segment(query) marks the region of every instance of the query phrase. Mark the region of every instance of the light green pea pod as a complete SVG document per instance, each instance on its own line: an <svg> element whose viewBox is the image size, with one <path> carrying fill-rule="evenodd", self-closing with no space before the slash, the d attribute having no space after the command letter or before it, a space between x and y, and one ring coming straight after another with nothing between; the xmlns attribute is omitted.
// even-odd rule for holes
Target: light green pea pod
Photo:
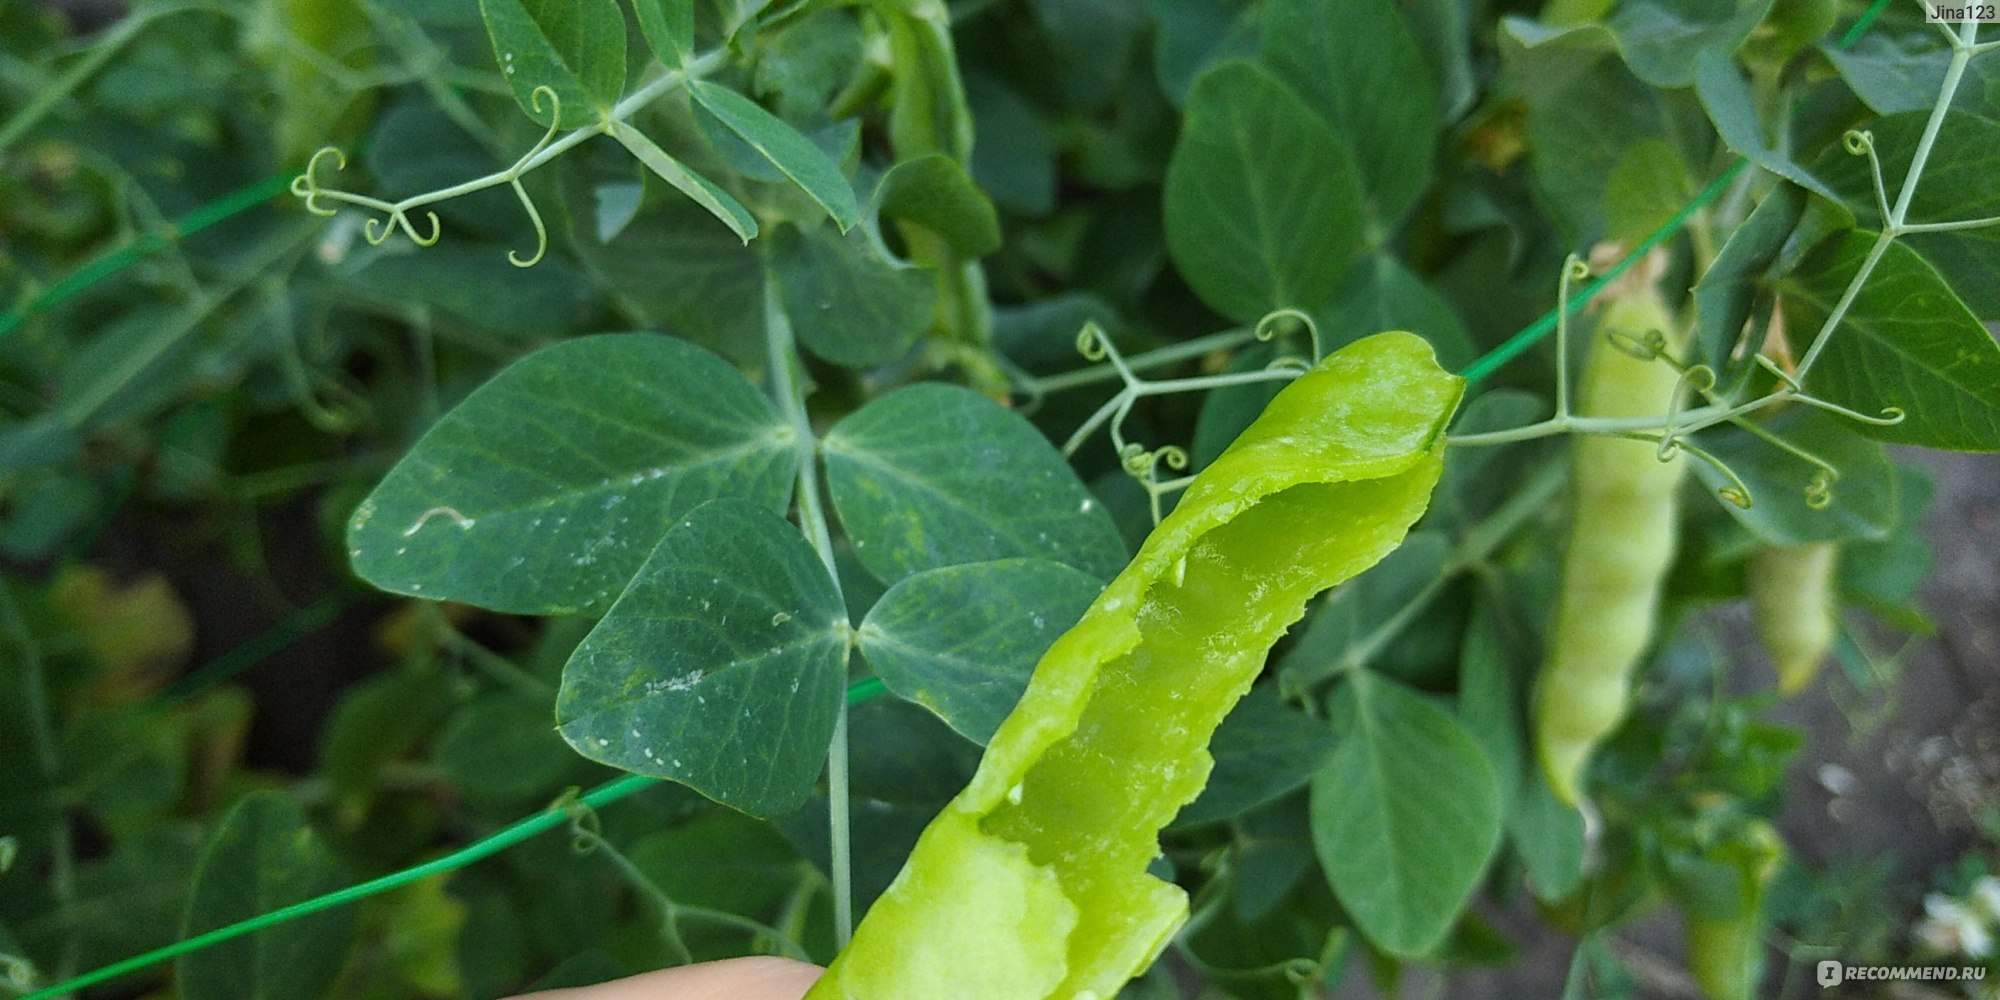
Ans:
<svg viewBox="0 0 2000 1000"><path fill-rule="evenodd" d="M1573 515L1547 663L1537 683L1534 708L1537 755L1552 788L1565 803L1575 804L1584 770L1594 749L1621 722L1628 703L1630 676L1653 635L1659 588L1676 550L1677 492L1685 469L1680 455L1661 462L1656 445L1645 441L1591 436L1574 442ZM1618 294L1607 303L1578 384L1578 413L1592 417L1658 416L1667 413L1680 375L1670 364L1633 356L1615 346L1609 337L1636 342L1655 330L1667 336L1669 350L1679 349L1676 327L1658 290L1649 285Z"/></svg>
<svg viewBox="0 0 2000 1000"><path fill-rule="evenodd" d="M1159 852L1157 832L1203 788L1212 764L1206 747L1213 730L1262 670L1269 648L1302 614L1309 597L1371 566L1396 547L1426 507L1442 467L1445 426L1462 393L1463 381L1439 368L1427 343L1412 334L1395 332L1365 338L1327 358L1282 391L1253 425L1197 479L1077 625L1049 648L1016 708L994 736L972 781L925 830L906 865L808 998L812 1000L950 997L959 1000L1108 999L1155 958L1189 914L1184 892L1144 871Z"/></svg>
<svg viewBox="0 0 2000 1000"><path fill-rule="evenodd" d="M1831 651L1836 631L1836 600L1834 592L1837 546L1832 541L1797 545L1766 545L1753 554L1746 571L1746 585L1751 602L1754 628L1776 667L1780 693L1789 697L1808 686Z"/></svg>
<svg viewBox="0 0 2000 1000"><path fill-rule="evenodd" d="M1685 924L1689 973L1708 1000L1752 1000L1763 969L1762 908L1766 888L1780 866L1785 853L1783 841L1770 825L1760 820L1752 822L1736 840L1724 847L1727 859L1739 876L1738 898L1730 912L1718 914L1688 913Z"/></svg>

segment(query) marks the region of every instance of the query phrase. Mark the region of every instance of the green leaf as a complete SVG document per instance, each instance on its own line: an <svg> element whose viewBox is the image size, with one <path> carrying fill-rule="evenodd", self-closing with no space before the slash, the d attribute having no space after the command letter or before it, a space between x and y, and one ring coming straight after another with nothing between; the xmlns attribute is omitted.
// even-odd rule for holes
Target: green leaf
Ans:
<svg viewBox="0 0 2000 1000"><path fill-rule="evenodd" d="M1706 52L1733 53L1764 18L1772 0L1629 0L1620 4L1604 25L1616 36L1623 59L1640 79L1661 90L1685 88L1693 84L1698 60Z"/></svg>
<svg viewBox="0 0 2000 1000"><path fill-rule="evenodd" d="M1256 57L1260 39L1253 5L1234 0L1149 0L1154 23L1154 71L1161 88L1176 106L1184 106L1195 78L1217 61L1235 58L1247 59Z"/></svg>
<svg viewBox="0 0 2000 1000"><path fill-rule="evenodd" d="M1605 238L1628 245L1636 244L1675 215L1696 191L1672 143L1662 139L1654 138L1640 141L1624 151L1606 181L1601 210L1605 228Z"/></svg>
<svg viewBox="0 0 2000 1000"><path fill-rule="evenodd" d="M1718 49L1707 49L1697 55L1694 83L1699 98L1710 119L1729 148L1758 166L1826 197L1835 197L1831 189L1766 138L1765 127L1759 116L1747 83L1729 54Z"/></svg>
<svg viewBox="0 0 2000 1000"><path fill-rule="evenodd" d="M882 214L921 226L941 236L960 256L970 259L988 255L1001 247L1002 235L996 210L958 163L939 153L897 163L882 179L877 188L877 201Z"/></svg>
<svg viewBox="0 0 2000 1000"><path fill-rule="evenodd" d="M596 303L587 283L568 262L552 257L529 269L516 268L505 259L509 250L529 252L533 245L451 242L418 253L377 255L347 275L341 285L358 299L376 301L391 309L429 308L438 320L524 341L578 331L591 321Z"/></svg>
<svg viewBox="0 0 2000 1000"><path fill-rule="evenodd" d="M1405 330L1417 334L1432 345L1442 366L1455 371L1471 361L1477 352L1455 310L1395 256L1386 252L1372 254L1356 262L1330 301L1314 313L1324 354L1362 337L1388 330Z"/></svg>
<svg viewBox="0 0 2000 1000"><path fill-rule="evenodd" d="M1908 414L1901 424L1883 427L1861 425L1862 432L1889 442L1965 451L2000 451L2000 346L1929 265L1908 247L1892 242L1856 298L1809 377L1808 389L1834 402L1870 415L1895 406ZM1878 235L1864 230L1852 230L1824 241L1782 284L1788 333L1795 353L1802 353L1854 276Z"/></svg>
<svg viewBox="0 0 2000 1000"><path fill-rule="evenodd" d="M822 223L804 230L788 225L780 228L771 240L769 266L798 339L818 357L844 366L862 368L889 363L909 353L930 322L938 294L934 272L890 263L864 231L854 230L842 236Z"/></svg>
<svg viewBox="0 0 2000 1000"><path fill-rule="evenodd" d="M869 613L858 631L858 646L892 693L930 709L959 733L983 746L1019 699L1035 667L1057 635L1073 626L1102 588L1101 581L1071 567L1041 559L1008 559L938 568L913 574L893 584Z"/></svg>
<svg viewBox="0 0 2000 1000"><path fill-rule="evenodd" d="M1263 9L1262 60L1278 78L1295 90L1325 121L1353 155L1359 183L1377 228L1390 228L1418 198L1429 182L1438 126L1437 93L1428 67L1394 0L1268 0Z"/></svg>
<svg viewBox="0 0 2000 1000"><path fill-rule="evenodd" d="M981 141L974 146L969 162L969 170L981 189L990 195L998 205L1035 218L1048 215L1056 207L1056 149L1050 130L1038 111L1016 90L988 78L973 76L966 80L967 100L979 125Z"/></svg>
<svg viewBox="0 0 2000 1000"><path fill-rule="evenodd" d="M825 210L844 233L858 221L859 210L849 183L840 170L812 141L753 101L723 86L692 78L686 84L692 99L764 157Z"/></svg>
<svg viewBox="0 0 2000 1000"><path fill-rule="evenodd" d="M651 833L634 842L628 853L633 864L679 905L753 916L770 912L787 894L796 890L803 861L771 824L735 813L717 811L671 829Z"/></svg>
<svg viewBox="0 0 2000 1000"><path fill-rule="evenodd" d="M1770 270L1802 216L1807 200L1802 188L1780 183L1734 231L1693 290L1696 313L1695 343L1701 360L1718 373L1726 370L1737 343L1743 338L1745 323L1768 310L1771 288Z"/></svg>
<svg viewBox="0 0 2000 1000"><path fill-rule="evenodd" d="M229 813L204 851L190 894L182 932L184 939L342 888L349 879L334 856L313 833L299 807L285 793L261 792L244 797ZM179 994L220 1000L319 997L327 995L342 967L355 924L355 910L339 907L293 920L180 957L175 968Z"/></svg>
<svg viewBox="0 0 2000 1000"><path fill-rule="evenodd" d="M1951 222L2000 216L2000 191L1989 180L2000 172L2000 123L1954 110L1947 113L1931 147L1921 181L1909 205L1905 223ZM1975 314L1985 320L2000 319L2000 283L1993 279L2000 266L2000 225L1963 230L1906 234L1899 238L1941 274ZM1869 128L1892 206L1929 121L1928 111L1893 114L1870 124ZM1815 169L1827 180L1864 228L1881 229L1881 217L1867 160L1834 147L1815 163Z"/></svg>
<svg viewBox="0 0 2000 1000"><path fill-rule="evenodd" d="M559 792L566 782L577 780L577 772L584 766L551 728L551 712L547 701L532 701L513 691L491 693L465 706L452 719L439 738L432 761L459 793L473 799L514 803L539 797L544 800Z"/></svg>
<svg viewBox="0 0 2000 1000"><path fill-rule="evenodd" d="M824 439L822 448L832 500L864 566L887 582L921 570L1014 557L1040 557L1064 563L1100 579L1111 578L1127 558L1111 520L1052 445L1023 418L975 392L955 386L925 382L882 396L840 421Z"/></svg>
<svg viewBox="0 0 2000 1000"><path fill-rule="evenodd" d="M633 5L641 31L652 51L662 64L670 68L680 67L693 52L694 30L693 3L688 0L633 0Z"/></svg>
<svg viewBox="0 0 2000 1000"><path fill-rule="evenodd" d="M1454 717L1413 690L1357 670L1330 696L1329 717L1341 743L1312 781L1311 807L1315 847L1322 867L1343 906L1372 943L1392 955L1414 957L1436 948L1459 915L1499 841L1501 817L1493 770L1479 747Z"/></svg>
<svg viewBox="0 0 2000 1000"><path fill-rule="evenodd" d="M1884 538L1896 523L1898 506L1894 470L1882 445L1858 434L1854 423L1816 409L1802 408L1789 411L1769 421L1766 429L1792 445L1812 453L1839 470L1839 478L1831 484L1832 503L1816 511L1807 502L1815 467L1755 435L1731 427L1698 436L1704 449L1731 467L1749 488L1754 503L1748 510L1726 502L1722 507L1758 537L1774 544L1797 545L1820 541ZM1734 485L1708 462L1691 461L1692 471L1713 491Z"/></svg>
<svg viewBox="0 0 2000 1000"><path fill-rule="evenodd" d="M1461 721L1485 754L1496 778L1497 801L1503 816L1511 817L1528 767L1525 711L1520 680L1499 617L1502 611L1492 602L1478 602L1467 625L1462 647L1458 710Z"/></svg>
<svg viewBox="0 0 2000 1000"><path fill-rule="evenodd" d="M1335 736L1322 719L1313 718L1288 705L1278 694L1275 684L1256 685L1226 716L1210 742L1213 769L1201 795L1181 811L1174 821L1177 827L1233 819L1306 785L1335 748Z"/></svg>
<svg viewBox="0 0 2000 1000"><path fill-rule="evenodd" d="M621 123L614 126L609 133L656 175L686 195L728 226L746 244L758 234L758 223L745 207L728 193L703 176L687 167L664 151L648 137L630 126Z"/></svg>
<svg viewBox="0 0 2000 1000"><path fill-rule="evenodd" d="M1579 808L1562 803L1538 768L1529 768L1521 785L1518 806L1509 818L1507 826L1510 842L1526 868L1529 887L1537 899L1551 903L1568 898L1582 882L1585 847L1585 820Z"/></svg>
<svg viewBox="0 0 2000 1000"><path fill-rule="evenodd" d="M600 335L560 343L515 362L438 421L359 507L348 529L348 543L357 573L384 590L525 614L596 613L611 605L671 519L709 499L738 495L773 511L787 504L795 468L794 432L756 388L726 362L681 340L655 335Z"/></svg>
<svg viewBox="0 0 2000 1000"><path fill-rule="evenodd" d="M1883 116L1912 111L1927 112L1936 102L1949 62L1949 45L1932 25L1917 23L1900 30L1876 30L1862 36L1853 45L1822 44L1819 49L1856 96L1870 108ZM1991 119L1996 109L1993 81L1985 60L1973 59L1966 67L1957 103L1959 110L1983 114Z"/></svg>
<svg viewBox="0 0 2000 1000"><path fill-rule="evenodd" d="M843 691L848 629L845 612L827 568L797 530L776 514L738 498L706 502L681 517L565 667L556 709L559 731L580 754L611 766L687 784L708 797L754 815L777 815L805 803L823 765Z"/></svg>
<svg viewBox="0 0 2000 1000"><path fill-rule="evenodd" d="M1231 319L1250 323L1276 307L1314 309L1332 295L1361 247L1363 206L1352 159L1327 125L1286 85L1253 63L1230 61L1216 65L1197 80L1189 99L1184 127L1168 166L1165 195L1165 224L1168 247L1179 270L1203 301Z"/></svg>
<svg viewBox="0 0 2000 1000"><path fill-rule="evenodd" d="M478 0L502 73L522 110L538 124L574 128L603 119L621 96L625 79L626 40L624 15L614 0ZM537 100L534 92L543 86L553 90L560 102L561 121L555 122L556 108L545 98Z"/></svg>
<svg viewBox="0 0 2000 1000"><path fill-rule="evenodd" d="M1424 597L1444 572L1451 553L1451 543L1438 532L1418 531L1372 569L1330 593L1312 614L1304 634L1279 663L1282 678L1291 690L1305 690L1336 675L1365 667L1381 650L1385 639L1395 633L1391 624L1399 615L1411 613L1410 606Z"/></svg>
<svg viewBox="0 0 2000 1000"><path fill-rule="evenodd" d="M1877 541L1843 544L1837 562L1840 588L1845 594L1861 596L1884 607L1906 604L1927 575L1933 560L1932 547L1922 528L1923 517L1934 492L1933 483L1923 469L1912 465L1896 466L1897 521L1887 536Z"/></svg>

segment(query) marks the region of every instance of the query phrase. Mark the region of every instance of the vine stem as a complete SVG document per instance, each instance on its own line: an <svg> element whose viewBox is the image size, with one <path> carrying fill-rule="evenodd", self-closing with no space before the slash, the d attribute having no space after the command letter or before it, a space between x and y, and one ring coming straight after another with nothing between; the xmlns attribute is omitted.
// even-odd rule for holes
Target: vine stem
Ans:
<svg viewBox="0 0 2000 1000"><path fill-rule="evenodd" d="M775 282L767 282L764 299L767 341L774 393L795 432L799 514L804 532L825 565L837 595L842 591L818 481L818 440L811 427L805 404L805 388L798 374L801 364L789 318L785 311ZM851 824L849 810L848 738L848 699L840 700L828 756L830 859L836 946L844 949L852 934Z"/></svg>
<svg viewBox="0 0 2000 1000"><path fill-rule="evenodd" d="M503 185L518 186L521 178L593 137L609 134L641 109L691 79L700 79L724 65L729 53L719 47L691 58L685 65L662 74L621 99L598 121L552 137L536 146L529 154L502 170L446 187L392 201L343 191L317 188L311 177L312 166L307 167L306 190L298 192L309 199L323 198L386 213L392 221L406 218L409 211Z"/></svg>
<svg viewBox="0 0 2000 1000"><path fill-rule="evenodd" d="M1622 418L1588 418L1559 413L1550 419L1505 430L1450 436L1453 446L1496 445L1565 433L1616 435L1673 430L1680 438L1783 401L1798 401L1866 420L1874 419L1849 412L1805 394L1802 381L1820 357L1892 242L1907 233L1976 227L1986 221L1907 224L1907 213L1945 117L1971 58L1987 46L1973 44L1978 23L1967 21L1951 37L1953 52L1945 77L1893 206L1889 206L1880 232L1788 380L1770 392L1741 403L1717 402L1679 412L1668 429L1658 417ZM1865 148L1880 186L1878 161L1871 146Z"/></svg>

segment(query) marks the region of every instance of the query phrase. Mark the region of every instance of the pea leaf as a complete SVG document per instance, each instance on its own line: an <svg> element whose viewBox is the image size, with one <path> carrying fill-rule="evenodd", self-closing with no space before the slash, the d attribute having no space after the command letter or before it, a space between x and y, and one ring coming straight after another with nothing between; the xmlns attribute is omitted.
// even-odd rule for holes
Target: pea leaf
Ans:
<svg viewBox="0 0 2000 1000"><path fill-rule="evenodd" d="M1342 139L1354 157L1359 183L1377 227L1392 227L1422 192L1430 178L1438 121L1436 88L1414 38L1393 0L1271 0L1263 9L1262 61L1303 98Z"/></svg>
<svg viewBox="0 0 2000 1000"><path fill-rule="evenodd" d="M1821 44L1820 51L1857 97L1881 115L1928 110L1935 104L1949 61L1949 45L1929 24L1909 24L1905 30L1874 30L1862 36L1852 45ZM1991 118L1998 109L1995 81L1985 60L1975 59L1966 65L1956 107Z"/></svg>
<svg viewBox="0 0 2000 1000"><path fill-rule="evenodd" d="M1272 684L1256 686L1226 716L1211 740L1212 769L1206 788L1175 819L1176 827L1232 819L1304 786L1323 765L1335 746L1335 736L1322 719L1313 718L1286 704Z"/></svg>
<svg viewBox="0 0 2000 1000"><path fill-rule="evenodd" d="M1256 57L1259 40L1254 7L1239 0L1151 0L1149 5L1154 21L1154 63L1156 76L1163 92L1178 106L1185 106L1193 81L1212 64L1223 59Z"/></svg>
<svg viewBox="0 0 2000 1000"><path fill-rule="evenodd" d="M259 791L245 797L231 810L205 849L195 875L182 928L184 939L290 905L342 887L349 879L330 850L315 836L298 806L286 794ZM356 917L350 908L337 908L303 917L185 955L175 965L180 994L222 1000L325 996L342 968Z"/></svg>
<svg viewBox="0 0 2000 1000"><path fill-rule="evenodd" d="M1462 645L1458 708L1461 720L1492 766L1499 807L1503 815L1511 817L1528 767L1522 688L1499 616L1502 609L1489 602L1477 603L1467 626Z"/></svg>
<svg viewBox="0 0 2000 1000"><path fill-rule="evenodd" d="M1165 195L1165 225L1168 247L1177 267L1203 301L1226 316L1249 323L1276 307L1314 308L1331 296L1362 245L1363 208L1353 160L1325 122L1288 87L1256 64L1230 60L1212 68L1197 79L1189 99L1185 124L1168 166Z"/></svg>
<svg viewBox="0 0 2000 1000"><path fill-rule="evenodd" d="M726 87L692 78L686 83L690 95L700 106L748 144L828 212L843 233L854 225L860 215L850 184L840 170L812 141L753 101Z"/></svg>
<svg viewBox="0 0 2000 1000"><path fill-rule="evenodd" d="M938 297L934 272L890 263L863 231L851 231L844 237L821 223L805 230L789 225L779 229L771 242L769 264L797 337L816 355L834 363L858 368L884 364L908 354L929 324Z"/></svg>
<svg viewBox="0 0 2000 1000"><path fill-rule="evenodd" d="M664 66L679 67L692 54L694 34L693 4L684 0L632 0L642 34L653 52Z"/></svg>
<svg viewBox="0 0 2000 1000"><path fill-rule="evenodd" d="M1725 502L1724 509L1762 540L1783 545L1847 539L1880 540L1895 526L1898 508L1895 472L1882 445L1858 434L1852 423L1814 409L1788 411L1769 422L1768 431L1826 461L1839 470L1839 479L1831 485L1833 503L1814 511L1806 501L1815 467L1755 435L1732 427L1700 436L1703 448L1730 466L1750 489L1754 502L1748 510ZM1734 485L1708 462L1689 462L1694 473L1713 491Z"/></svg>
<svg viewBox="0 0 2000 1000"><path fill-rule="evenodd" d="M1739 3L1734 0L1632 0L1620 4L1604 25L1617 39L1622 57L1640 79L1661 90L1684 88L1693 84L1699 58L1706 52L1733 53L1763 19L1773 0L1751 0Z"/></svg>
<svg viewBox="0 0 2000 1000"><path fill-rule="evenodd" d="M620 98L625 80L626 37L624 15L614 0L480 0L479 6L503 74L522 111L544 127L555 122L556 108L547 99L536 101L535 90L550 87L560 101L561 127L574 128L600 119Z"/></svg>
<svg viewBox="0 0 2000 1000"><path fill-rule="evenodd" d="M1018 700L1039 660L1055 637L1073 626L1102 588L1101 581L1071 567L1041 559L1010 559L937 568L914 574L894 583L870 612L858 631L858 646L892 693L924 706L973 742L984 745Z"/></svg>
<svg viewBox="0 0 2000 1000"><path fill-rule="evenodd" d="M1413 603L1427 598L1427 592L1444 571L1452 550L1449 541L1438 532L1417 531L1377 565L1328 595L1313 612L1303 635L1279 663L1282 680L1293 690L1302 690L1339 674L1366 666L1381 650L1384 637L1395 633L1384 624L1407 612Z"/></svg>
<svg viewBox="0 0 2000 1000"><path fill-rule="evenodd" d="M883 177L877 188L877 201L883 214L921 226L937 234L967 259L985 256L1000 248L1002 237L997 212L958 163L939 153L900 162Z"/></svg>
<svg viewBox="0 0 2000 1000"><path fill-rule="evenodd" d="M565 667L555 712L563 738L582 755L618 768L681 782L726 805L763 817L792 811L805 803L821 770L842 696L848 632L845 611L826 567L798 531L776 514L739 498L708 501L681 516Z"/></svg>
<svg viewBox="0 0 2000 1000"><path fill-rule="evenodd" d="M1891 427L1861 425L1862 432L1885 441L1964 451L2000 451L2000 346L1929 265L1908 247L1892 242L1863 287L1809 377L1808 388L1837 403L1871 414L1890 406L1903 408L1907 419ZM1802 352L1845 290L1876 238L1875 232L1854 229L1825 240L1782 284L1788 333L1795 352Z"/></svg>
<svg viewBox="0 0 2000 1000"><path fill-rule="evenodd" d="M1471 361L1477 352L1453 308L1391 253L1371 254L1356 262L1332 298L1315 312L1323 352L1329 352L1363 337L1387 330L1406 330L1424 338L1434 347L1441 365L1454 371Z"/></svg>
<svg viewBox="0 0 2000 1000"><path fill-rule="evenodd" d="M1696 312L1695 344L1703 361L1719 372L1726 370L1731 355L1753 313L1768 310L1771 282L1768 272L1803 215L1807 199L1802 189L1783 183L1772 190L1732 234L1693 290Z"/></svg>
<svg viewBox="0 0 2000 1000"><path fill-rule="evenodd" d="M560 791L565 783L579 780L578 771L588 769L550 728L548 702L531 700L510 691L486 695L460 709L438 737L432 763L450 779L453 788L470 799L513 804L536 798L545 800Z"/></svg>
<svg viewBox="0 0 2000 1000"><path fill-rule="evenodd" d="M1938 223L2000 216L2000 192L1988 181L2000 171L2000 123L1958 111L1948 111L1932 145L1921 180L1908 206L1907 223ZM1909 233L1899 238L1939 272L1975 314L1985 320L2000 319L2000 283L1992 280L2000 265L2000 227L1990 226L1963 230ZM1930 116L1927 110L1889 115L1869 125L1890 201L1893 205ZM1835 147L1814 164L1864 228L1881 229L1881 217L1867 160Z"/></svg>
<svg viewBox="0 0 2000 1000"><path fill-rule="evenodd" d="M887 582L921 570L1014 557L1040 557L1062 563L1106 580L1125 562L1125 551L1111 520L1052 445L1023 418L969 389L931 382L907 387L872 401L837 424L821 443L831 496L864 567Z"/></svg>
<svg viewBox="0 0 2000 1000"><path fill-rule="evenodd" d="M738 495L770 510L787 504L795 463L791 428L747 379L720 358L672 337L630 334L587 337L556 344L514 363L438 421L360 506L349 525L348 542L357 574L388 591L526 614L594 613L607 608L651 550L653 530L707 499Z"/></svg>
<svg viewBox="0 0 2000 1000"><path fill-rule="evenodd" d="M1321 865L1343 906L1373 944L1394 956L1418 956L1438 946L1463 908L1499 841L1501 814L1491 764L1457 720L1417 692L1357 670L1330 696L1329 717L1341 743L1312 781L1311 803L1314 841Z"/></svg>
<svg viewBox="0 0 2000 1000"><path fill-rule="evenodd" d="M754 216L731 195L700 174L690 169L668 154L648 137L628 125L616 124L609 133L656 175L686 195L728 226L746 244L758 234L758 224Z"/></svg>
<svg viewBox="0 0 2000 1000"><path fill-rule="evenodd" d="M1582 881L1585 846L1585 821L1580 809L1561 801L1538 768L1530 768L1521 783L1518 805L1509 818L1507 826L1510 843L1526 869L1529 887L1537 899L1552 903L1569 897Z"/></svg>
<svg viewBox="0 0 2000 1000"><path fill-rule="evenodd" d="M1729 148L1761 167L1801 186L1830 198L1836 197L1829 187L1767 139L1747 83L1728 53L1718 49L1707 49L1697 54L1694 82L1697 94L1710 119Z"/></svg>

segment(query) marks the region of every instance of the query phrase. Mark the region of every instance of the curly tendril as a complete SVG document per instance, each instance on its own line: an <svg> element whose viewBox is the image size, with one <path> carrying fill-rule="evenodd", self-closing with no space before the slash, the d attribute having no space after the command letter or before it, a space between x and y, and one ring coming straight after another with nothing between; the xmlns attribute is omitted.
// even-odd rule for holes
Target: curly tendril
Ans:
<svg viewBox="0 0 2000 1000"><path fill-rule="evenodd" d="M1261 317L1253 329L1253 336L1260 342L1271 342L1284 335L1302 331L1307 338L1312 352L1312 361L1306 364L1308 368L1320 360L1320 338L1317 323L1311 315L1297 308L1283 307L1272 311Z"/></svg>

